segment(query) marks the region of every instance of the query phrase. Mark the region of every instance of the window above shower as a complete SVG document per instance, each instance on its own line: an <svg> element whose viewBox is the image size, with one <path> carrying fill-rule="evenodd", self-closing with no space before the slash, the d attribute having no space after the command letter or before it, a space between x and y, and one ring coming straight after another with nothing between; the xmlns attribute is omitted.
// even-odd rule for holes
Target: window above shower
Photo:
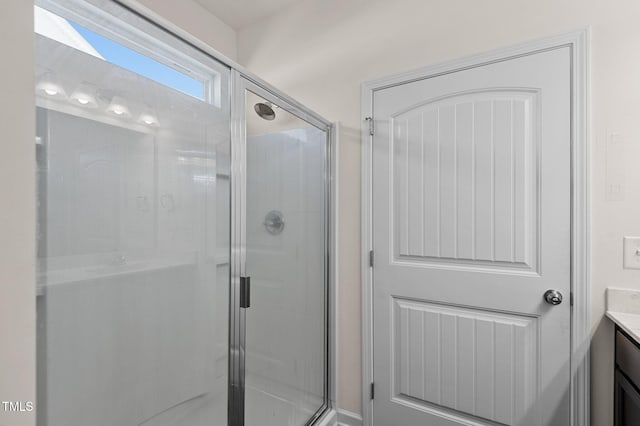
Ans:
<svg viewBox="0 0 640 426"><path fill-rule="evenodd" d="M155 129L164 120L174 121L181 118L175 111L186 111L187 115L181 119L188 122L194 118L208 121L206 116L193 116L199 109L193 110L192 104L201 103L224 109L227 95L217 63L209 67L210 58L194 50L187 55L177 46L174 38L161 31L153 35L139 30L141 18L134 15L127 20L113 19L117 15L113 3L97 0L80 2L73 0L54 1L41 0L34 7L34 27L36 35L36 48L41 51L36 64L36 98L39 106L136 130Z"/></svg>

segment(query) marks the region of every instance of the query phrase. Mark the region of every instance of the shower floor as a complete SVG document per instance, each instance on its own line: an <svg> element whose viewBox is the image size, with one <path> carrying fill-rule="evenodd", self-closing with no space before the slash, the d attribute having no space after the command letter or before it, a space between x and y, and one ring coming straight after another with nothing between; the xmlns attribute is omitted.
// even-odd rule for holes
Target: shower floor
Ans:
<svg viewBox="0 0 640 426"><path fill-rule="evenodd" d="M278 392L279 396L251 386L247 386L245 404L246 409L245 422L246 426L302 426L313 416L319 406L313 406L309 403L298 404L281 396L283 392ZM227 397L207 394L190 400L169 409L140 424L139 426L227 426ZM296 399L312 399L311 395L299 390L296 394Z"/></svg>

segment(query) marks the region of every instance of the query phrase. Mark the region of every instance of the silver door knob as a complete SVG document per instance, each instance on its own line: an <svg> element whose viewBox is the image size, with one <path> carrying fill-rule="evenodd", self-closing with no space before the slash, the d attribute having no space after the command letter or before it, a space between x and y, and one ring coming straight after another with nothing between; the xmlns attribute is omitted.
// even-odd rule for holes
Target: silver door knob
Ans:
<svg viewBox="0 0 640 426"><path fill-rule="evenodd" d="M563 297L561 293L559 291L550 289L545 292L543 297L546 302L552 305L558 305L562 303Z"/></svg>

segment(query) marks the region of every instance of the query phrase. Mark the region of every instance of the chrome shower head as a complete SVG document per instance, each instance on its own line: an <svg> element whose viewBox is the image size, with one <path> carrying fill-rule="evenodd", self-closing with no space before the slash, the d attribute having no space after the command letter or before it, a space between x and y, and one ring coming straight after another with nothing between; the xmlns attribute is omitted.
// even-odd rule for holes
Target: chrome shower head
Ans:
<svg viewBox="0 0 640 426"><path fill-rule="evenodd" d="M258 116L266 120L270 121L274 120L276 115L274 109L277 107L269 102L262 102L254 104L254 109Z"/></svg>

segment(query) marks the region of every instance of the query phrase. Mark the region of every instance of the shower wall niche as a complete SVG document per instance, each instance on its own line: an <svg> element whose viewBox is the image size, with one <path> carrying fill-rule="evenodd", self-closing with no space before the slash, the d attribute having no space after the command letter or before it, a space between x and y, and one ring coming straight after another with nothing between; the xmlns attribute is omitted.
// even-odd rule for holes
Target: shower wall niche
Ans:
<svg viewBox="0 0 640 426"><path fill-rule="evenodd" d="M328 222L329 124L283 96L250 80L260 94L231 93L232 79L241 80L246 76L110 0L38 0L35 7L36 77L36 137L38 197L38 297L38 426L216 426L273 425L300 426L316 422L330 407L328 388ZM266 96L274 106L277 119L267 122L256 116L252 105ZM251 276L251 306L243 309L237 299L240 274Z"/></svg>

